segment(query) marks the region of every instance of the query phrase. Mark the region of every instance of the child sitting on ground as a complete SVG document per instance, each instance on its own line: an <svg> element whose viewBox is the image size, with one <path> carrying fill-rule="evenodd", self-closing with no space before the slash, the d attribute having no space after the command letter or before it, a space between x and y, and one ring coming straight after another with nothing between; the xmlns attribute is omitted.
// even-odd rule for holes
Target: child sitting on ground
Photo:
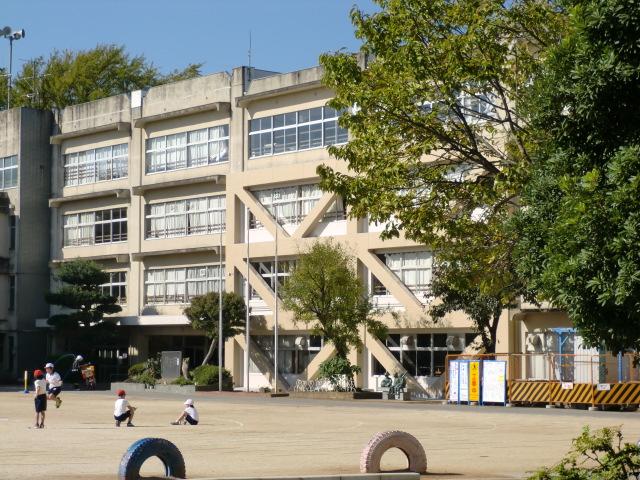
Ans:
<svg viewBox="0 0 640 480"><path fill-rule="evenodd" d="M114 416L116 423L116 427L120 427L121 421L127 420L127 427L134 427L132 421L136 408L130 405L126 399L125 400L126 392L121 389L116 392L118 399L115 401Z"/></svg>
<svg viewBox="0 0 640 480"><path fill-rule="evenodd" d="M35 417L35 428L44 428L45 413L47 408L46 382L42 371L38 369L33 372L35 378L34 385L35 390L34 399L36 416Z"/></svg>
<svg viewBox="0 0 640 480"><path fill-rule="evenodd" d="M176 421L170 423L173 425L179 425L184 424L197 425L199 421L199 416L197 411L193 403L193 399L187 399L184 403L185 409Z"/></svg>

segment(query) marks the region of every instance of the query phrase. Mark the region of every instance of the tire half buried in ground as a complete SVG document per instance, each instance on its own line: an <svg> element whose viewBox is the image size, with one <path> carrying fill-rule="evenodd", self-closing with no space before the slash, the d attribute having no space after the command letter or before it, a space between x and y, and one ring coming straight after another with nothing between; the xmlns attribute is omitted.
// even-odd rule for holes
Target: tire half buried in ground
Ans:
<svg viewBox="0 0 640 480"><path fill-rule="evenodd" d="M128 449L122 458L118 473L118 480L138 480L140 477L140 470L145 461L153 457L158 457L164 465L165 471L165 476L176 478L186 478L186 471L184 459L180 451L174 444L167 440L160 438L143 438L133 443Z"/></svg>
<svg viewBox="0 0 640 480"><path fill-rule="evenodd" d="M376 433L367 444L362 452L360 460L360 469L361 473L381 473L380 466L381 460L385 452L392 448L396 448L400 450L406 455L409 465L408 470L417 473L426 473L427 469L427 460L425 450L417 439L410 434L402 431L387 431Z"/></svg>

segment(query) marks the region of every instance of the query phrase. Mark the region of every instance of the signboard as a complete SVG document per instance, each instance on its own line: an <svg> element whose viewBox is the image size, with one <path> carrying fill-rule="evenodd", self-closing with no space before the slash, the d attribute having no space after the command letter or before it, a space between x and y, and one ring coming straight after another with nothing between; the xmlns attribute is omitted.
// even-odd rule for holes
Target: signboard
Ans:
<svg viewBox="0 0 640 480"><path fill-rule="evenodd" d="M469 402L469 361L460 361L459 364L459 396L458 400L462 402Z"/></svg>
<svg viewBox="0 0 640 480"><path fill-rule="evenodd" d="M482 395L483 403L489 402L492 403L506 403L506 361L485 360L483 363L482 374Z"/></svg>
<svg viewBox="0 0 640 480"><path fill-rule="evenodd" d="M598 384L597 385L597 391L610 391L611 389L611 385L607 383L600 383Z"/></svg>
<svg viewBox="0 0 640 480"><path fill-rule="evenodd" d="M459 367L460 361L449 361L449 401L455 402L459 401L458 400Z"/></svg>
<svg viewBox="0 0 640 480"><path fill-rule="evenodd" d="M564 390L572 390L574 386L573 382L562 382L561 385L561 389Z"/></svg>
<svg viewBox="0 0 640 480"><path fill-rule="evenodd" d="M470 361L469 364L469 401L474 402L480 402L480 361Z"/></svg>

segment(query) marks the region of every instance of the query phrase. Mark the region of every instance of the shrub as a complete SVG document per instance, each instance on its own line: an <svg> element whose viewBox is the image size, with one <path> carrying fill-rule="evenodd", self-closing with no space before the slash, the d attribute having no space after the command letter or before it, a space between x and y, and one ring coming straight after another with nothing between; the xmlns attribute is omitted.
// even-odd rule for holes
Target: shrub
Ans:
<svg viewBox="0 0 640 480"><path fill-rule="evenodd" d="M344 378L351 380L355 374L360 373L360 368L356 365L352 365L347 358L336 356L320 364L319 369L319 377L329 379L335 390L340 391L345 388Z"/></svg>
<svg viewBox="0 0 640 480"><path fill-rule="evenodd" d="M131 365L128 370L128 376L129 378L133 378L138 376L145 372L145 362L142 362Z"/></svg>
<svg viewBox="0 0 640 480"><path fill-rule="evenodd" d="M193 383L193 381L187 379L182 376L180 376L172 381L171 384L174 385L179 385L183 386L186 385L192 385Z"/></svg>
<svg viewBox="0 0 640 480"><path fill-rule="evenodd" d="M157 382L157 378L156 378L147 371L144 371L143 373L133 378L132 380L137 383L142 383L146 385L150 385L152 386L156 384Z"/></svg>
<svg viewBox="0 0 640 480"><path fill-rule="evenodd" d="M607 427L591 432L587 425L578 437L573 440L570 452L555 466L551 468L542 468L529 477L529 480L600 480L636 478L640 471L640 447L634 444L623 443L623 437L619 428L615 427Z"/></svg>
<svg viewBox="0 0 640 480"><path fill-rule="evenodd" d="M193 369L192 374L193 380L195 385L204 386L211 386L218 387L218 366L210 365L202 365ZM223 368L223 390L229 391L233 390L232 378L230 372Z"/></svg>

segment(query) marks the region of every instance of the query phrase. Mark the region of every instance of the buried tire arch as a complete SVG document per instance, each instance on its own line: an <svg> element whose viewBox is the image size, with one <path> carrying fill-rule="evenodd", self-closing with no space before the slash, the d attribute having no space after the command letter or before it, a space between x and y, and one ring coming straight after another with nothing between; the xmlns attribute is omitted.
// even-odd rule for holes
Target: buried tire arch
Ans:
<svg viewBox="0 0 640 480"><path fill-rule="evenodd" d="M381 461L384 454L391 449L396 448L404 453L408 461L408 471L422 474L427 472L427 459L425 450L417 439L412 435L406 432L400 431L386 431L376 433L369 441L363 450L360 459L360 473L381 473Z"/></svg>

